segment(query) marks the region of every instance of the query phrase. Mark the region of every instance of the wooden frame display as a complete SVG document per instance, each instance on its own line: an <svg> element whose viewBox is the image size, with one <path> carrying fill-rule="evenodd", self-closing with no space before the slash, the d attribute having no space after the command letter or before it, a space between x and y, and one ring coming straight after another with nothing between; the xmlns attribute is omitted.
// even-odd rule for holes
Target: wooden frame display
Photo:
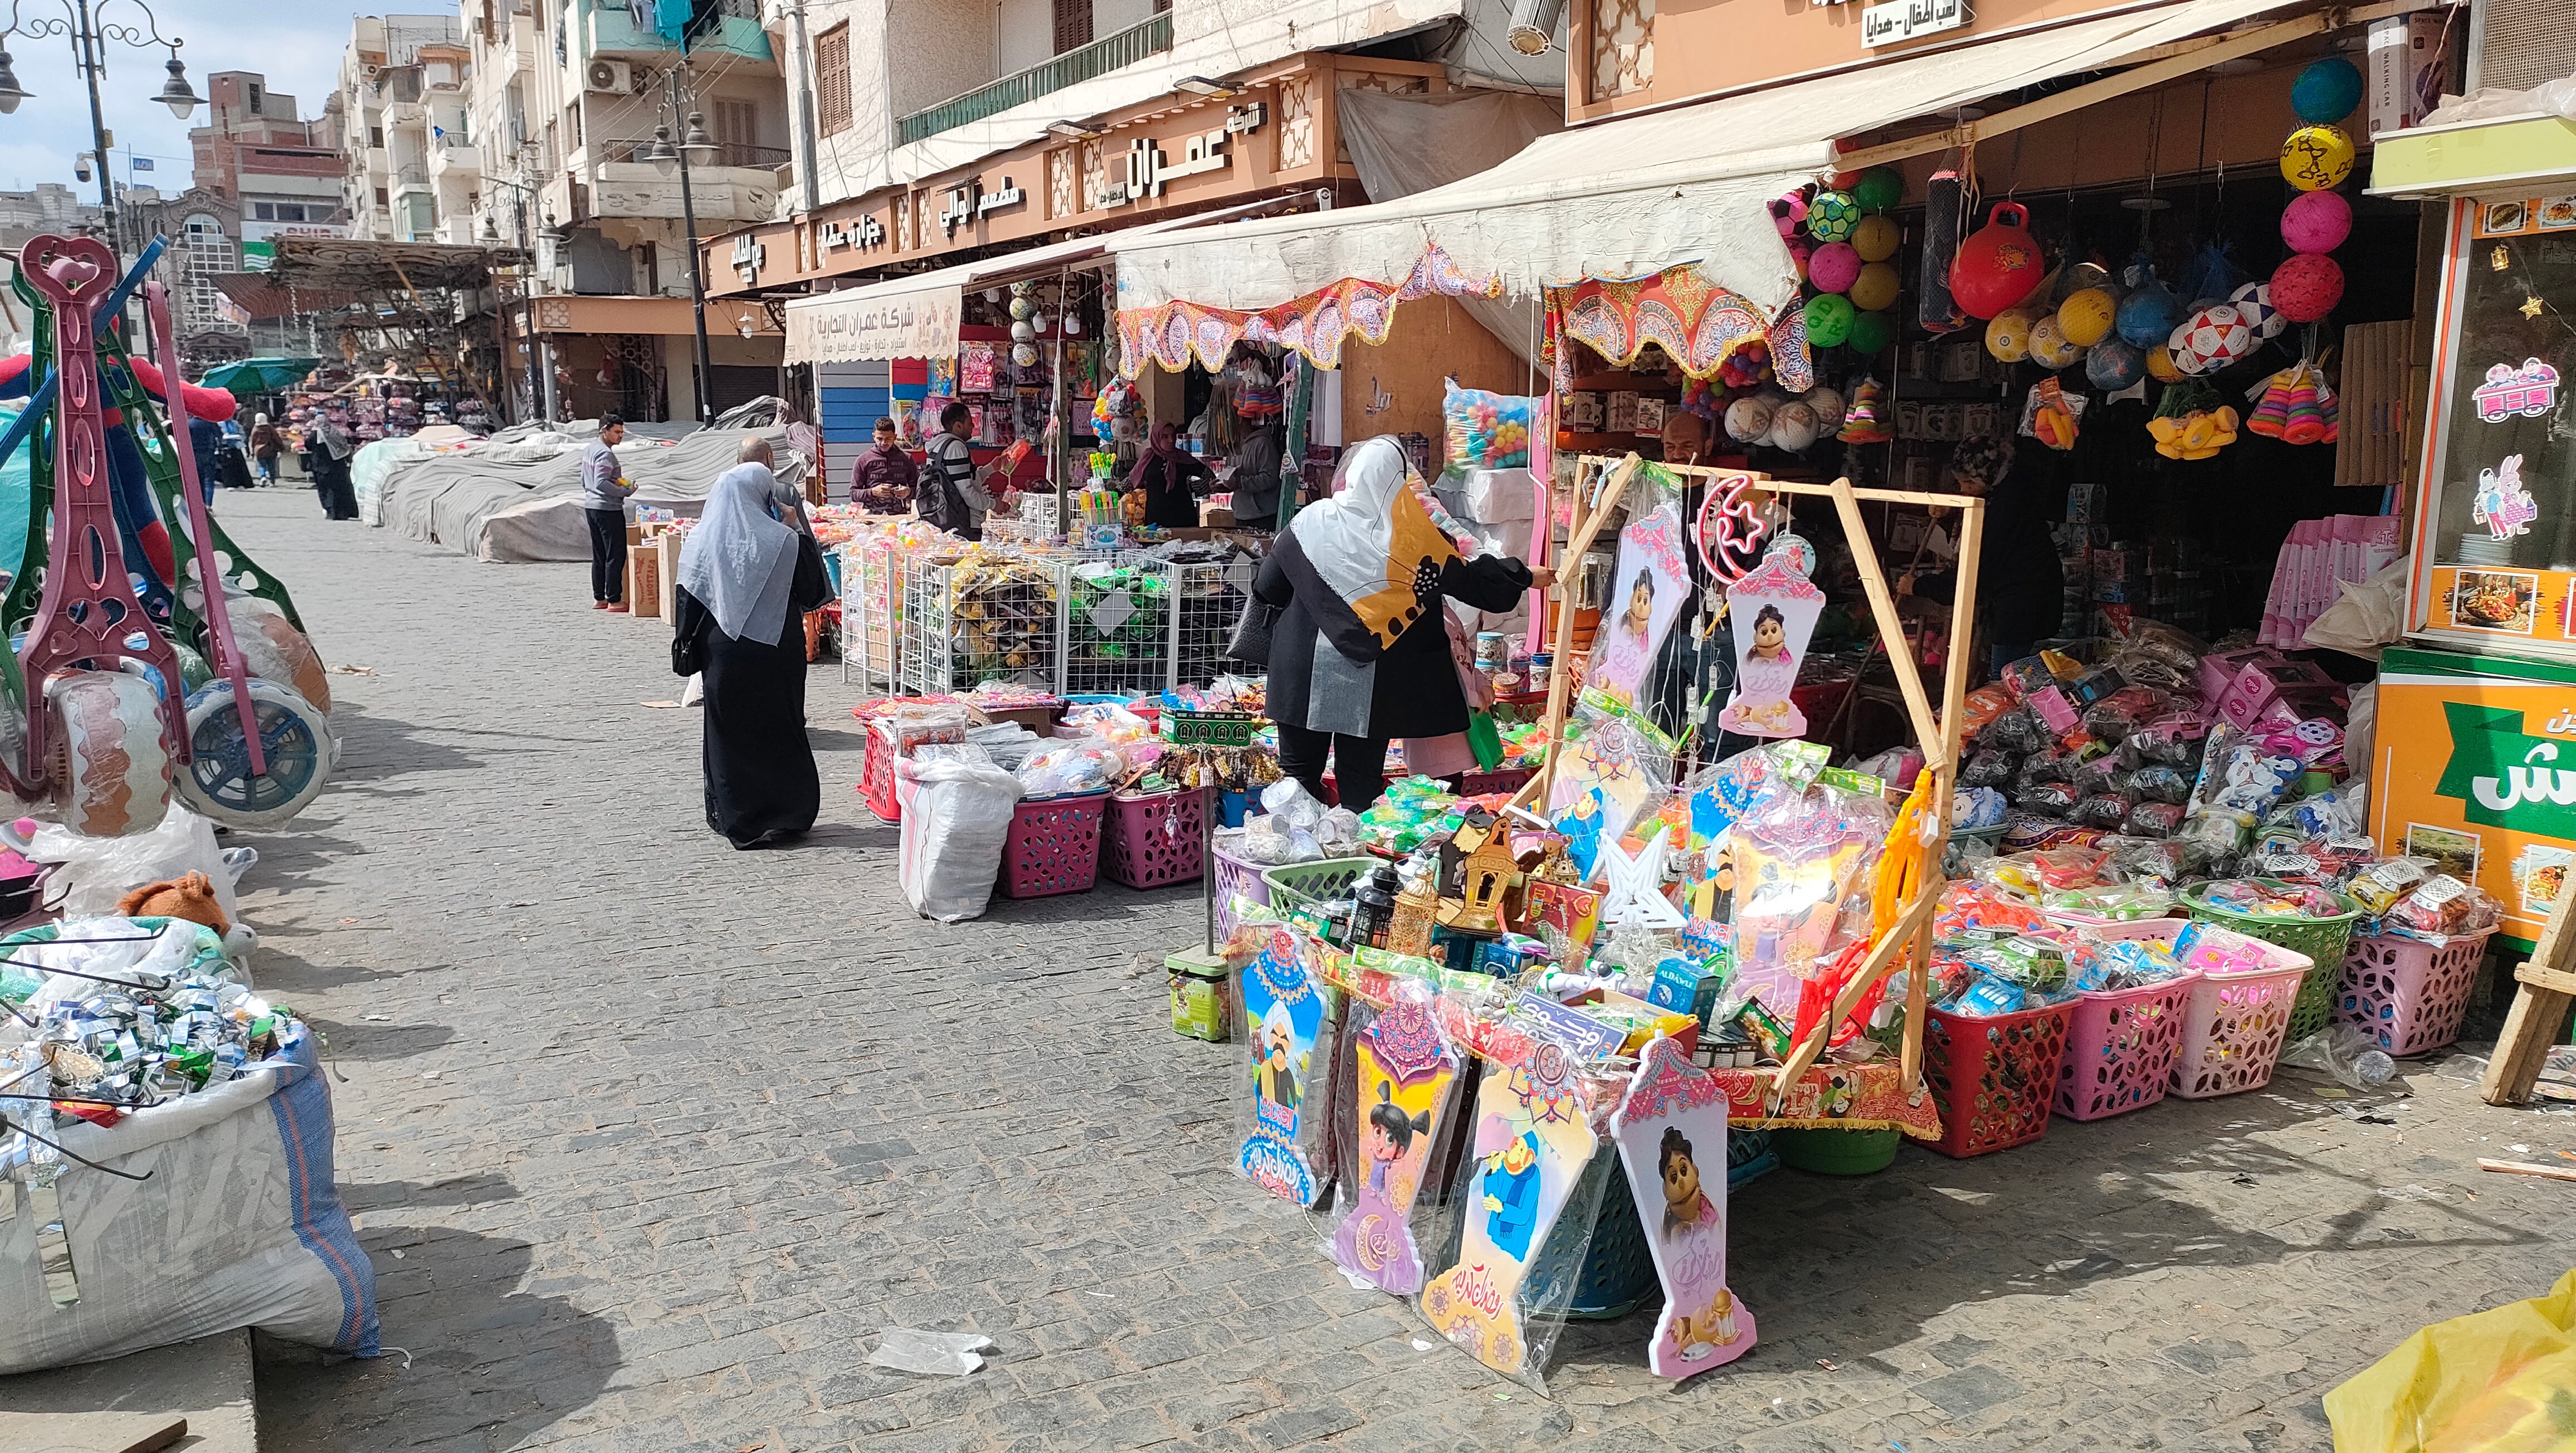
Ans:
<svg viewBox="0 0 2576 1453"><path fill-rule="evenodd" d="M1969 652L1958 623L1973 621L1986 501L1976 496L1858 487L1844 477L1827 484L1760 478L1759 488L1770 493L1830 498L1841 520L1878 632L1931 780L1927 806L1935 816L1937 841L1947 837L1961 741ZM1858 505L1864 501L1950 508L1960 512L1959 548L1952 605L1952 641L1943 672L1941 710L1936 714L1898 617L1896 603ZM1936 868L1925 873L1819 1023L1774 1072L1766 1108L1776 1114L1798 1080L1815 1064L1835 1026L1902 960L1910 965L1900 1065L1901 1082L1910 1099L1922 1094L1922 1034L1928 1007L1929 920L1947 882ZM1616 512L1646 461L1633 452L1620 459L1585 454L1572 459L1575 480L1564 560L1579 560ZM1551 749L1546 762L1513 801L1547 801L1570 702L1570 673L1559 669L1551 678L1543 730ZM1559 663L1573 659L1573 611L1557 610L1552 648ZM1743 470L1666 463L1657 467L1672 475L1713 480L1742 477Z"/></svg>

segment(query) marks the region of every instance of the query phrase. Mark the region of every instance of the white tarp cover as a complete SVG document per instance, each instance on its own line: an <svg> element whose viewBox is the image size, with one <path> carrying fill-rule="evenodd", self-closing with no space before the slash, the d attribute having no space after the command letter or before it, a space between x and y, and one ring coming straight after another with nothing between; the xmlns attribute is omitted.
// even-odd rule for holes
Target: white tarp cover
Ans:
<svg viewBox="0 0 2576 1453"><path fill-rule="evenodd" d="M1527 294L1587 276L1628 278L1695 261L1705 277L1775 314L1798 295L1798 278L1765 203L1834 169L1835 141L2063 76L2105 68L2139 52L2290 5L2296 0L2180 0L2176 3L1950 49L1647 115L1591 124L1539 139L1515 157L1479 175L1388 203L1231 225L1117 244L1121 312L1178 300L1210 308L1252 311L1276 307L1350 277L1398 285L1435 244L1472 276L1498 276L1508 292Z"/></svg>
<svg viewBox="0 0 2576 1453"><path fill-rule="evenodd" d="M449 454L427 454L402 469L385 499L385 523L416 540L444 545L481 560L506 563L589 560L589 542L577 478L581 440L553 434L522 443ZM694 430L673 442L631 436L617 450L624 473L639 486L632 504L696 514L716 476L735 463L742 438L755 433L771 441L781 478L800 484L806 466L788 445L783 428L775 427Z"/></svg>

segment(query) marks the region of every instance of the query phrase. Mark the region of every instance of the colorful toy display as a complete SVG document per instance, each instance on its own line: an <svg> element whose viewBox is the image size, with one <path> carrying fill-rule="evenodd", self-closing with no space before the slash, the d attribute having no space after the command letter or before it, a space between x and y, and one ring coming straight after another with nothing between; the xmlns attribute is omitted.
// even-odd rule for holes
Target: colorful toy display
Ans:
<svg viewBox="0 0 2576 1453"><path fill-rule="evenodd" d="M1428 983L1408 979L1398 983L1385 1009L1361 1012L1366 1022L1353 1036L1353 1064L1361 1093L1354 1107L1364 1106L1348 1143L1356 1153L1346 1169L1354 1197L1334 1236L1331 1255L1346 1273L1395 1294L1410 1296L1422 1287L1424 1269L1412 1219L1431 1151L1447 1127L1462 1060L1433 1011L1434 994Z"/></svg>

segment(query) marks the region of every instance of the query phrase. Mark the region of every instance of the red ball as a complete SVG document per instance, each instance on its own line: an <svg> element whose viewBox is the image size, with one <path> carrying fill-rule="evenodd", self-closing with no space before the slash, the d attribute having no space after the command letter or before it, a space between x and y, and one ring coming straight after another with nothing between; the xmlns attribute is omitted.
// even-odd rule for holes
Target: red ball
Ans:
<svg viewBox="0 0 2576 1453"><path fill-rule="evenodd" d="M2340 300L2345 289L2343 271L2333 257L2320 253L2297 253L2284 260L2271 279L2272 306L2287 320L2298 323L2314 322L2326 317Z"/></svg>

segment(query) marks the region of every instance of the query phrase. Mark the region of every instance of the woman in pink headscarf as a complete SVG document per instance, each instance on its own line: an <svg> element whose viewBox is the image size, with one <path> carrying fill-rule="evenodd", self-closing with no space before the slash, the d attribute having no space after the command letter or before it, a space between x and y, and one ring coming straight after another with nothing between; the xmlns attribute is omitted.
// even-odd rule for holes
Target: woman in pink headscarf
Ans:
<svg viewBox="0 0 2576 1453"><path fill-rule="evenodd" d="M1127 478L1127 490L1144 492L1146 525L1189 528L1200 524L1193 486L1214 481L1212 471L1198 459L1178 447L1176 427L1167 421L1153 425L1149 446Z"/></svg>

